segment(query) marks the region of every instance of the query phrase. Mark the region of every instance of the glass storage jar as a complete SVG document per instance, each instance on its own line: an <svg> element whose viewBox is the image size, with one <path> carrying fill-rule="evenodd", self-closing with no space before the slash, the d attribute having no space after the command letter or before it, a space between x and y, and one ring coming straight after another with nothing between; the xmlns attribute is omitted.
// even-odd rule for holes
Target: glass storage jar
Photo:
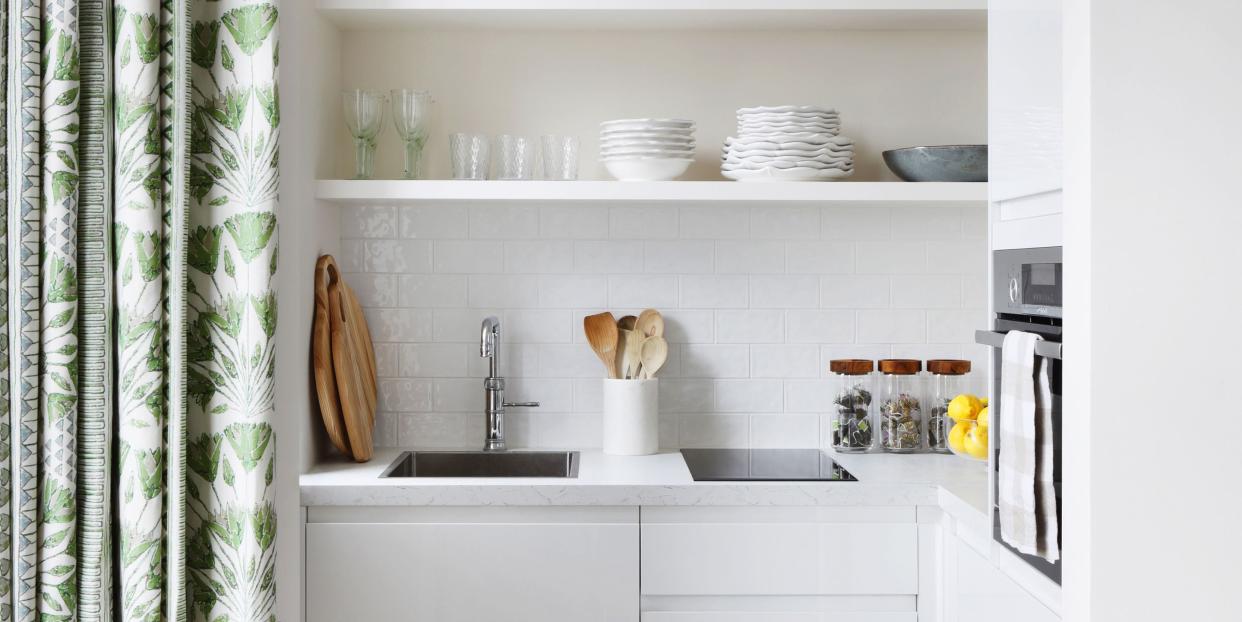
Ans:
<svg viewBox="0 0 1242 622"><path fill-rule="evenodd" d="M882 450L895 453L913 453L922 448L922 411L920 399L920 381L921 361L910 359L886 359L879 361L880 378L878 423L879 421L879 443Z"/></svg>
<svg viewBox="0 0 1242 622"><path fill-rule="evenodd" d="M927 447L930 451L941 453L950 453L949 440L949 433L955 422L948 417L948 405L957 396L964 393L967 385L967 375L971 369L971 362L967 360L943 359L927 360L926 365L929 376L930 385L927 422L925 427Z"/></svg>
<svg viewBox="0 0 1242 622"><path fill-rule="evenodd" d="M841 359L830 361L833 397L832 424L832 445L835 450L843 452L865 452L873 449L875 438L871 410L873 390L872 383L873 361L864 359Z"/></svg>

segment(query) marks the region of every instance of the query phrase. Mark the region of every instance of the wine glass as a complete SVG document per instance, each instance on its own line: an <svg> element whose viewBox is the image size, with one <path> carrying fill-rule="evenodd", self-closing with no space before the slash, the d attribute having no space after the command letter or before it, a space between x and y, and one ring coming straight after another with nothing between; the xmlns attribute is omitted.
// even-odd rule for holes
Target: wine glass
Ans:
<svg viewBox="0 0 1242 622"><path fill-rule="evenodd" d="M355 179L371 179L374 173L374 160L376 145L376 138L382 129L385 111L383 94L379 90L359 89L343 91L343 100L346 124L354 139L356 156Z"/></svg>
<svg viewBox="0 0 1242 622"><path fill-rule="evenodd" d="M407 179L418 179L421 175L422 161L421 154L427 138L427 123L431 100L429 91L406 89L393 89L390 94L395 128L405 147L405 155L403 177Z"/></svg>

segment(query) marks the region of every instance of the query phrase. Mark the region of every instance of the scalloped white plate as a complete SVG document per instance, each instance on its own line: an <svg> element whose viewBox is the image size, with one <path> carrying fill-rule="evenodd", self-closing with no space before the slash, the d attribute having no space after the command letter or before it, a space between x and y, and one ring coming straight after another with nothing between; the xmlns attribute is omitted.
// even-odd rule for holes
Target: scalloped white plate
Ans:
<svg viewBox="0 0 1242 622"><path fill-rule="evenodd" d="M832 169L821 170L805 168L783 169L766 168L758 170L740 170L722 171L722 175L729 179L746 182L774 182L797 181L830 181L845 178L851 176L853 171L847 171Z"/></svg>
<svg viewBox="0 0 1242 622"><path fill-rule="evenodd" d="M739 116L751 114L776 113L832 114L838 114L837 109L811 105L782 105L780 106L762 106L741 108L736 111Z"/></svg>

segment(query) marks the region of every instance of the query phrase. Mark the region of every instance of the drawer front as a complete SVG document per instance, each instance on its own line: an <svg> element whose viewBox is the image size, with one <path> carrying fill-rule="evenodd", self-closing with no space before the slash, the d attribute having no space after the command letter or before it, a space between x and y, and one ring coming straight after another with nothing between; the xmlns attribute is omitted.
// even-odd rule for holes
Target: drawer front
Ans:
<svg viewBox="0 0 1242 622"><path fill-rule="evenodd" d="M915 522L837 522L859 518L858 511L844 517L811 513L801 516L784 511L768 516L749 508L742 511L733 523L716 508L701 522L693 522L693 514L682 513L666 523L644 511L641 528L641 582L643 595L882 595L918 593L918 536Z"/></svg>

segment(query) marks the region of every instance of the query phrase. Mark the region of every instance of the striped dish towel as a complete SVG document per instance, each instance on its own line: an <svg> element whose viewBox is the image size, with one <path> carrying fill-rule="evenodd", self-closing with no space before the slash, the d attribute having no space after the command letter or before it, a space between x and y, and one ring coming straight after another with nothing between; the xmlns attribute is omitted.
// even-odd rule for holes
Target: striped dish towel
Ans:
<svg viewBox="0 0 1242 622"><path fill-rule="evenodd" d="M1054 484L1053 441L1051 414L1051 394L1047 361L1035 355L1035 345L1042 337L1022 331L1011 331L1006 334L1002 349L1000 431L998 463L998 500L1002 539L1021 553L1039 556L1053 562L1059 559L1057 512Z"/></svg>

